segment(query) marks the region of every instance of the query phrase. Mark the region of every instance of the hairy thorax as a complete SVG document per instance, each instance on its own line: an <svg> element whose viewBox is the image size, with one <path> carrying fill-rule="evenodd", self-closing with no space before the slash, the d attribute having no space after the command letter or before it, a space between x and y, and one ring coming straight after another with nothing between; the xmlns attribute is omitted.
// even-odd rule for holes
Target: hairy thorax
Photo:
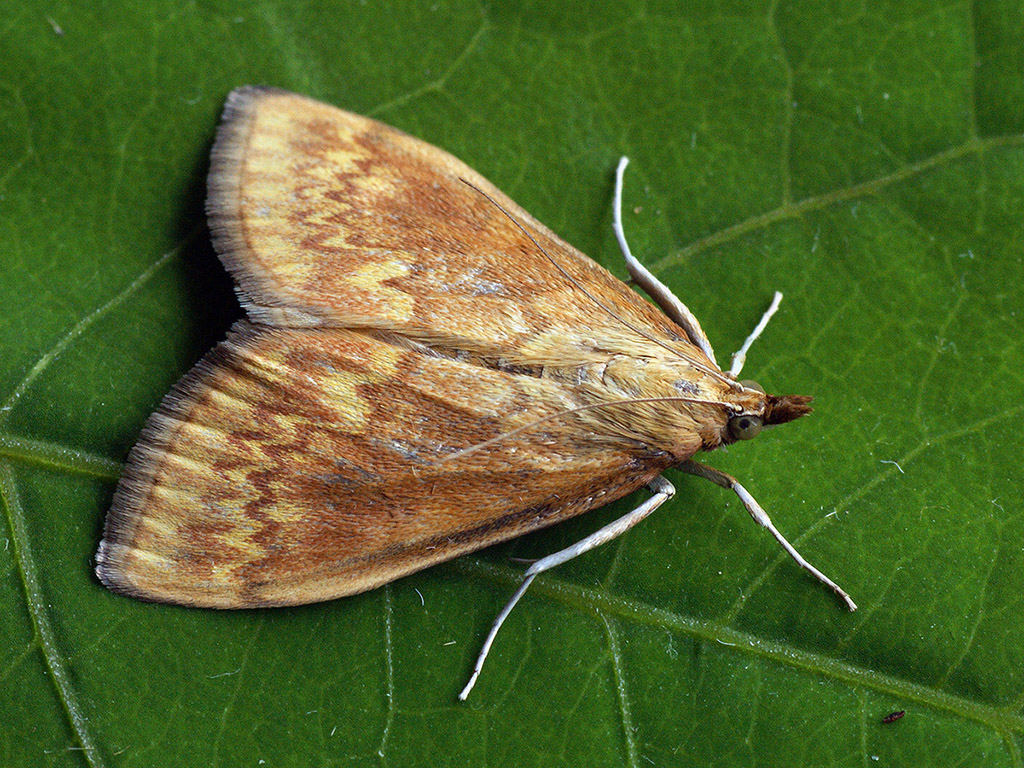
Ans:
<svg viewBox="0 0 1024 768"><path fill-rule="evenodd" d="M763 394L751 392L736 393L725 381L723 373L716 376L684 359L614 355L603 361L578 368L578 388L581 405L588 406L578 415L589 429L640 443L650 450L669 453L678 461L686 460L699 450L711 450L727 439L726 426L733 407L737 406L754 411L764 410Z"/></svg>

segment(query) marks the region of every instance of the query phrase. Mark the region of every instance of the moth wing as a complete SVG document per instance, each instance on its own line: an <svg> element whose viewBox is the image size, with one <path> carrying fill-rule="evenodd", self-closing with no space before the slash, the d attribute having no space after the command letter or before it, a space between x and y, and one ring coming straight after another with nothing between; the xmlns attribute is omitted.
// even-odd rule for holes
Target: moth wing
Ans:
<svg viewBox="0 0 1024 768"><path fill-rule="evenodd" d="M556 522L614 500L644 484L663 468L642 456L634 443L585 434L561 417L497 442L494 447L459 455L455 453L573 404L573 392L562 383L485 368L380 341L369 332L330 328L267 329L242 321L164 400L132 452L108 516L96 572L109 588L144 599L220 608L240 608L315 602L367 590L419 569Z"/></svg>
<svg viewBox="0 0 1024 768"><path fill-rule="evenodd" d="M333 326L387 329L428 341L497 352L522 336L545 329L571 341L585 328L589 339L622 335L625 320L670 340L687 340L686 332L599 265L557 237L475 171L446 152L386 125L301 96L277 90L243 87L230 94L212 155L208 211L218 251L240 286L246 308L254 320L280 326ZM594 299L613 309L622 320L611 317ZM515 223L531 232L546 254Z"/></svg>

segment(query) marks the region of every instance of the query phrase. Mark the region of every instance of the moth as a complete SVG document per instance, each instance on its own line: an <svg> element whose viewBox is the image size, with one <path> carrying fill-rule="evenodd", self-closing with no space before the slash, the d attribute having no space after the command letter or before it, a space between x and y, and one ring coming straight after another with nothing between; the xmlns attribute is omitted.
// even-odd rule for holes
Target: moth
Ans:
<svg viewBox="0 0 1024 768"><path fill-rule="evenodd" d="M426 567L561 522L648 486L652 495L624 517L528 568L523 583L494 623L462 698L471 690L499 626L537 574L624 533L675 494L662 473L673 466L730 489L800 564L855 609L850 596L799 555L735 478L692 459L696 453L754 437L762 427L788 422L809 412L808 397L768 395L755 383L737 380L748 345L764 326L770 311L724 373L696 317L629 253L621 225L622 160L616 177L615 228L633 280L658 307L559 238L456 157L386 125L295 94L245 86L230 93L212 153L207 210L215 247L235 282L247 316L173 388L147 422L115 492L96 559L97 577L111 590L145 600L227 609L305 604L369 590Z"/></svg>

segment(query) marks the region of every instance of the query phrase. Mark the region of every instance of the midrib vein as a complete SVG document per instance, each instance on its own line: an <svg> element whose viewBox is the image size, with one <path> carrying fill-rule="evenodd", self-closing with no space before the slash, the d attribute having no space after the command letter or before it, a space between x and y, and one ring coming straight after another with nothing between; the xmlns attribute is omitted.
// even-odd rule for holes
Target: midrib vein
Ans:
<svg viewBox="0 0 1024 768"><path fill-rule="evenodd" d="M934 689L927 686L779 642L766 639L709 621L688 617L644 603L602 593L589 588L545 577L537 580L531 588L531 593L541 594L601 619L606 615L687 635L696 639L732 647L737 652L750 654L809 673L898 697L977 722L998 732L1024 733L1024 715ZM521 582L521 571L464 557L449 565L463 574L481 577L511 585Z"/></svg>

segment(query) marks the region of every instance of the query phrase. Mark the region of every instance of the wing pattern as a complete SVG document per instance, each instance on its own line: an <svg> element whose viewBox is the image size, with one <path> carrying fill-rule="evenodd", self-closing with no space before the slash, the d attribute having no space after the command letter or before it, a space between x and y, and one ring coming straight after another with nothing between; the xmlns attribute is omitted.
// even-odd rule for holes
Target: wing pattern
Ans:
<svg viewBox="0 0 1024 768"><path fill-rule="evenodd" d="M652 400L685 396L715 400L737 396L693 367L712 365L676 325L598 265L563 242L458 159L394 129L293 94L249 87L231 94L213 154L208 212L218 251L240 287L248 317L179 383L149 421L129 460L106 524L96 572L109 587L145 599L227 608L306 603L363 591L442 560L554 523L622 497L699 449L720 443L727 416L719 407ZM532 232L543 252L515 222Z"/></svg>
<svg viewBox="0 0 1024 768"><path fill-rule="evenodd" d="M221 607L313 602L368 589L428 565L549 524L610 501L636 489L670 462L650 464L640 446L612 446L566 419L552 419L540 427L449 462L444 457L574 404L572 389L556 381L507 373L397 347L360 331L340 329L261 329L244 321L166 397L130 458L126 475L116 495L101 552L101 575L120 590L148 599Z"/></svg>

